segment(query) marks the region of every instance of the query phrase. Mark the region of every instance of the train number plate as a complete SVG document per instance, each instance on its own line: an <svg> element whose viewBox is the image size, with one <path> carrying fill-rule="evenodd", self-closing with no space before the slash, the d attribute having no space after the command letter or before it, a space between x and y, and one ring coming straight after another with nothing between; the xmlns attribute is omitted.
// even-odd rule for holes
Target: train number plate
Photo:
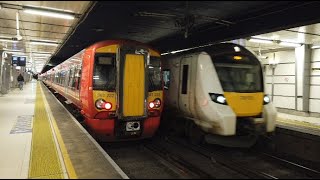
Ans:
<svg viewBox="0 0 320 180"><path fill-rule="evenodd" d="M126 125L126 131L136 131L140 130L140 122L138 121L135 121L131 122L127 122Z"/></svg>

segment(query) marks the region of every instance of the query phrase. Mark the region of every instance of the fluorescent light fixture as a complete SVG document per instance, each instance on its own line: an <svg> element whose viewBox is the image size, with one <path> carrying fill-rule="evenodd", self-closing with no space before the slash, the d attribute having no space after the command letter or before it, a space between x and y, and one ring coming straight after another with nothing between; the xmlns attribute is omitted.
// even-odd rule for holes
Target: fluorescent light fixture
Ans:
<svg viewBox="0 0 320 180"><path fill-rule="evenodd" d="M34 51L30 53L37 54L50 54L50 55L54 52L42 52L38 51Z"/></svg>
<svg viewBox="0 0 320 180"><path fill-rule="evenodd" d="M37 45L44 45L53 46L57 46L60 44L48 42L42 42L38 41L40 42L33 41L31 42L30 43L30 44Z"/></svg>
<svg viewBox="0 0 320 180"><path fill-rule="evenodd" d="M273 42L271 40L259 39L250 38L249 41L252 42L261 43L272 44Z"/></svg>
<svg viewBox="0 0 320 180"><path fill-rule="evenodd" d="M32 14L45 16L57 18L70 19L74 19L74 15L69 14L61 12L54 12L50 10L43 10L31 8L24 8L23 12Z"/></svg>
<svg viewBox="0 0 320 180"><path fill-rule="evenodd" d="M50 54L37 54L33 53L32 56L37 57L50 57L52 55Z"/></svg>
<svg viewBox="0 0 320 180"><path fill-rule="evenodd" d="M310 48L312 49L316 49L320 48L320 45L314 45Z"/></svg>
<svg viewBox="0 0 320 180"><path fill-rule="evenodd" d="M3 50L13 52L22 52L24 50L19 50L11 49L3 48Z"/></svg>
<svg viewBox="0 0 320 180"><path fill-rule="evenodd" d="M17 43L19 41L7 39L0 39L1 42L12 42Z"/></svg>
<svg viewBox="0 0 320 180"><path fill-rule="evenodd" d="M29 41L34 42L40 42L53 43L60 43L57 41L53 40L49 40L37 39L33 39Z"/></svg>
<svg viewBox="0 0 320 180"><path fill-rule="evenodd" d="M268 56L257 56L261 59L268 59Z"/></svg>
<svg viewBox="0 0 320 180"><path fill-rule="evenodd" d="M283 41L279 43L279 45L293 47L299 47L302 45L298 43L287 42L283 42Z"/></svg>

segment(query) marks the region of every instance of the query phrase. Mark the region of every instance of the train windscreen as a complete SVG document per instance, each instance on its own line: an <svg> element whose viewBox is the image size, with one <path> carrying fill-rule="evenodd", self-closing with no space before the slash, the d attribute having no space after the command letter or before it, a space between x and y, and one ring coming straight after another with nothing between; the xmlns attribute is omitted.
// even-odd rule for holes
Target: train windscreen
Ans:
<svg viewBox="0 0 320 180"><path fill-rule="evenodd" d="M96 54L95 59L94 65L93 84L93 88L94 90L98 90L115 91L116 85L116 67L115 54Z"/></svg>
<svg viewBox="0 0 320 180"><path fill-rule="evenodd" d="M262 71L261 66L258 60L253 56L244 55L240 54L227 54L214 56L212 60L214 64L223 89L226 92L238 92L242 93L259 92L263 92L263 86Z"/></svg>
<svg viewBox="0 0 320 180"><path fill-rule="evenodd" d="M150 60L150 62L148 70L149 72L148 76L149 82L149 91L151 91L162 90L161 73L160 58L158 57L152 57L151 55Z"/></svg>

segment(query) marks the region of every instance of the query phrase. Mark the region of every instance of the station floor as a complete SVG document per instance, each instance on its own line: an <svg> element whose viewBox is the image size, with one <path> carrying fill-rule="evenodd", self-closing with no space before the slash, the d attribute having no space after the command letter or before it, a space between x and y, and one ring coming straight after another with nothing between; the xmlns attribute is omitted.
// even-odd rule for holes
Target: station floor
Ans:
<svg viewBox="0 0 320 180"><path fill-rule="evenodd" d="M0 96L0 178L3 179L90 179L128 179L127 175L123 172L111 158L74 118L66 110L40 81L33 80L25 85L24 90L15 89L4 95Z"/></svg>
<svg viewBox="0 0 320 180"><path fill-rule="evenodd" d="M41 178L70 179L95 178L112 179L128 179L128 177L99 145L71 115L65 109L48 91L40 81L33 80L26 84L23 90L15 89L4 95L0 95L0 179L36 179ZM278 113L277 126L292 128L310 133L311 132L320 135L320 118L303 117L281 113Z"/></svg>

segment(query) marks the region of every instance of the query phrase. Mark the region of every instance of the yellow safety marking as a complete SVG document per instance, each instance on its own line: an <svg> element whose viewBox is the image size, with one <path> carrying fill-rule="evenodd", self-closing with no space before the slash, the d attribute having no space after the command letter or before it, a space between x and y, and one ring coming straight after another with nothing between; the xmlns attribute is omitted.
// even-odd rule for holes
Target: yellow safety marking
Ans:
<svg viewBox="0 0 320 180"><path fill-rule="evenodd" d="M53 126L59 145L59 146L61 150L64 161L67 171L68 175L70 179L75 179L79 178L77 176L74 168L69 155L66 148L63 140L56 122L55 118L54 118L50 109L48 109L48 114L50 118L52 121ZM49 107L48 103L46 99L47 98L44 98L44 102L47 107Z"/></svg>
<svg viewBox="0 0 320 180"><path fill-rule="evenodd" d="M29 178L49 178L62 179L64 178L62 169L60 163L58 153L55 144L47 114L45 108L39 82L37 84L36 98L34 118L33 126L32 139L31 151L29 169Z"/></svg>
<svg viewBox="0 0 320 180"><path fill-rule="evenodd" d="M318 125L303 121L293 120L285 118L281 118L277 117L277 122L281 124L281 123L288 124L292 125L299 126L307 127L313 129L320 130L320 126Z"/></svg>

